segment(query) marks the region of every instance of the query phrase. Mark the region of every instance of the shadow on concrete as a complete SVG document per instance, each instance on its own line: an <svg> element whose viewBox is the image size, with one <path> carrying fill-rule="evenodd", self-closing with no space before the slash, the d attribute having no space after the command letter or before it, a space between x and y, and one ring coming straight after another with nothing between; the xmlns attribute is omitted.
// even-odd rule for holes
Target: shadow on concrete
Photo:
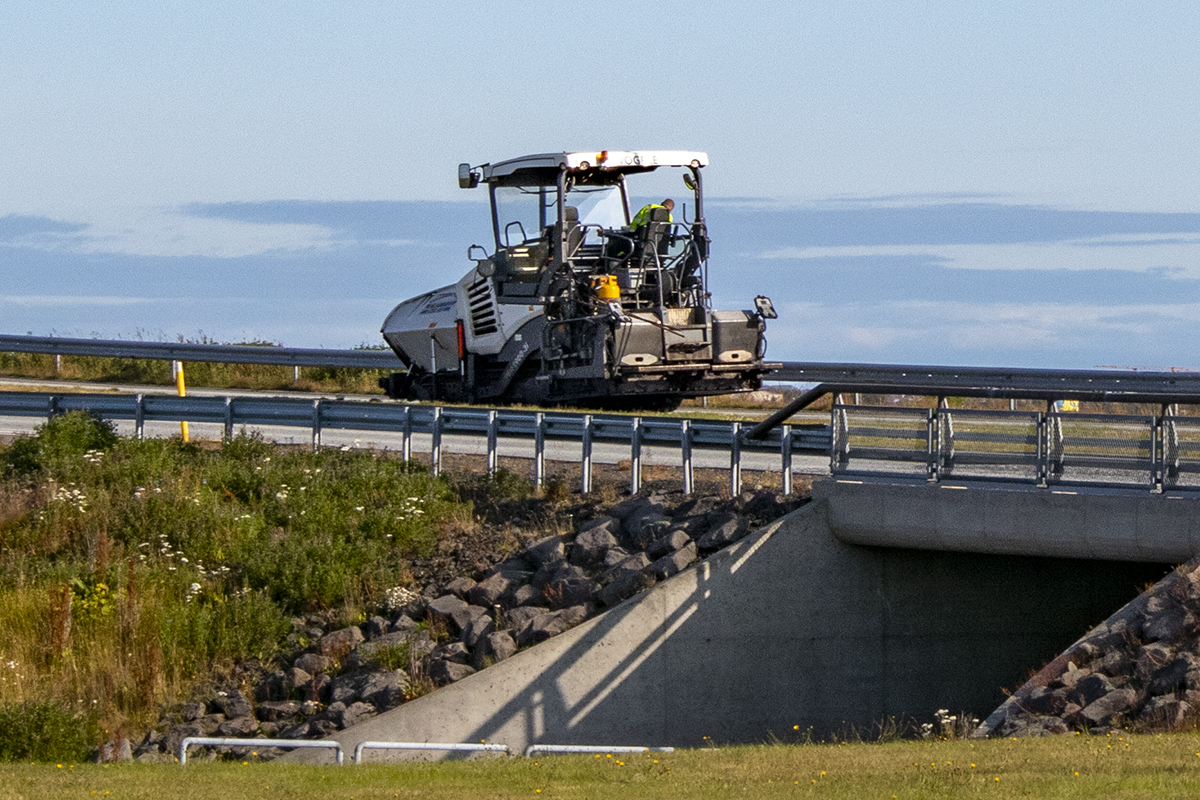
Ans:
<svg viewBox="0 0 1200 800"><path fill-rule="evenodd" d="M705 743L761 742L773 736L786 740L809 731L818 739L851 728L866 733L887 717L929 720L938 707L985 716L1038 668L1164 573L1168 565L905 550L844 544L830 533L822 504L816 502L590 621L474 675L340 733L336 738L349 748L363 740L500 742L517 751L532 743L701 746Z"/></svg>

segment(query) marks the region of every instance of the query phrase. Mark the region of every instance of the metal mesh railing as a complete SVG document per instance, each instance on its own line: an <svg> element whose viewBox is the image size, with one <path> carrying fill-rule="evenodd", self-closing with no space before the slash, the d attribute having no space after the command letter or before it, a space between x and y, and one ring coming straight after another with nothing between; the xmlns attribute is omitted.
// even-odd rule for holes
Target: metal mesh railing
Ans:
<svg viewBox="0 0 1200 800"><path fill-rule="evenodd" d="M1156 418L1148 416L1125 416L1073 413L1052 413L1047 416L1046 432L1047 442L1047 478L1049 482L1061 484L1128 485L1152 486L1156 472Z"/></svg>
<svg viewBox="0 0 1200 800"><path fill-rule="evenodd" d="M1037 482L1041 455L1039 444L1039 414L1035 412L942 409L939 414L939 477L975 478Z"/></svg>
<svg viewBox="0 0 1200 800"><path fill-rule="evenodd" d="M831 472L853 472L857 474L903 474L917 476L928 476L933 460L931 443L936 441L936 416L931 410L923 409L844 405L833 406L832 418Z"/></svg>
<svg viewBox="0 0 1200 800"><path fill-rule="evenodd" d="M1172 415L1167 407L1161 415L1137 414L1131 415L1086 413L903 408L836 404L832 410L831 472L836 475L866 475L924 477L932 481L949 480L1015 481L1040 485L1138 487L1161 490L1200 488L1200 419Z"/></svg>

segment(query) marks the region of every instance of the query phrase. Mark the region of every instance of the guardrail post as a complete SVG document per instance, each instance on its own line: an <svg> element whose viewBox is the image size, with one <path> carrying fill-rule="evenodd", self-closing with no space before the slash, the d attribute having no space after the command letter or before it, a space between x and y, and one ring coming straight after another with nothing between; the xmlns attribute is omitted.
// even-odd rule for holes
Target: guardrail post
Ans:
<svg viewBox="0 0 1200 800"><path fill-rule="evenodd" d="M1180 465L1178 431L1174 418L1177 414L1177 405L1163 405L1162 411L1163 421L1163 454L1164 488L1172 487L1177 483Z"/></svg>
<svg viewBox="0 0 1200 800"><path fill-rule="evenodd" d="M143 393L136 394L135 417L135 437L139 440L144 439L145 403L145 398Z"/></svg>
<svg viewBox="0 0 1200 800"><path fill-rule="evenodd" d="M846 467L849 461L849 432L848 417L845 409L840 402L834 404L831 409L831 432L830 469L831 473L835 473Z"/></svg>
<svg viewBox="0 0 1200 800"><path fill-rule="evenodd" d="M927 479L932 482L939 481L940 442L938 431L938 423L939 417L937 409L928 409L926 423L927 445Z"/></svg>
<svg viewBox="0 0 1200 800"><path fill-rule="evenodd" d="M498 427L497 410L488 410L487 423L487 474L489 479L494 478L498 468Z"/></svg>
<svg viewBox="0 0 1200 800"><path fill-rule="evenodd" d="M47 420L50 421L59 415L59 396L55 395L50 395L47 400Z"/></svg>
<svg viewBox="0 0 1200 800"><path fill-rule="evenodd" d="M694 436L690 420L685 419L681 421L681 460L683 483L683 495L690 496L693 492L693 460L692 455Z"/></svg>
<svg viewBox="0 0 1200 800"><path fill-rule="evenodd" d="M535 412L534 446L534 484L535 492L540 492L544 483L545 469L544 451L545 423L545 416L543 412Z"/></svg>
<svg viewBox="0 0 1200 800"><path fill-rule="evenodd" d="M741 491L741 423L736 421L731 423L730 477L731 497L737 498Z"/></svg>
<svg viewBox="0 0 1200 800"><path fill-rule="evenodd" d="M319 451L321 446L322 430L322 423L321 414L323 401L321 399L313 400L312 419L312 449L314 453Z"/></svg>
<svg viewBox="0 0 1200 800"><path fill-rule="evenodd" d="M431 434L432 438L431 449L431 474L435 477L439 477L441 468L441 457L443 422L443 408L434 406L433 410L432 429Z"/></svg>
<svg viewBox="0 0 1200 800"><path fill-rule="evenodd" d="M581 446L581 494L590 494L592 487L592 453L593 431L593 416L589 414L583 417L582 441Z"/></svg>
<svg viewBox="0 0 1200 800"><path fill-rule="evenodd" d="M411 406L404 406L402 441L401 454L402 452L402 461L406 464L410 461L411 457L412 427L412 413Z"/></svg>
<svg viewBox="0 0 1200 800"><path fill-rule="evenodd" d="M1047 415L1043 412L1037 412L1036 418L1037 458L1036 483L1041 488L1046 488L1048 484L1048 469L1047 460L1048 446Z"/></svg>
<svg viewBox="0 0 1200 800"><path fill-rule="evenodd" d="M234 398L226 395L224 407L224 439L227 441L233 438L233 402Z"/></svg>
<svg viewBox="0 0 1200 800"><path fill-rule="evenodd" d="M1166 407L1151 419L1151 448L1150 456L1151 466L1150 470L1151 492L1162 494L1164 487L1165 466L1164 462L1163 419L1162 414Z"/></svg>
<svg viewBox="0 0 1200 800"><path fill-rule="evenodd" d="M792 458L793 442L792 429L790 425L783 425L781 432L781 465L782 493L785 497L791 495L793 491Z"/></svg>
<svg viewBox="0 0 1200 800"><path fill-rule="evenodd" d="M631 442L631 494L636 494L640 491L641 485L642 432L642 420L639 416L632 419Z"/></svg>

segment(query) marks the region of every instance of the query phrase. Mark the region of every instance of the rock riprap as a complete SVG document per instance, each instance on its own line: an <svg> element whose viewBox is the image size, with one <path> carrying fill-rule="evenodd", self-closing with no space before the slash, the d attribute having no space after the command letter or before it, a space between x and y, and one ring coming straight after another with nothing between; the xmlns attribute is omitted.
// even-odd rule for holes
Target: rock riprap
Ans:
<svg viewBox="0 0 1200 800"><path fill-rule="evenodd" d="M795 509L805 501L761 492L723 501L708 497L683 499L677 494L636 495L609 508L606 515L580 522L573 533L530 541L523 550L474 575L461 575L412 595L388 616L374 615L361 624L337 628L321 615L293 619L291 641L298 645L284 669L269 671L241 666L233 684L214 688L211 695L166 715L133 752L142 761L171 760L184 737L206 735L281 738L322 738L394 707L420 693L457 681L562 632L674 575L702 558L742 538L754 528ZM198 749L195 758L216 757L216 751ZM259 757L274 755L269 749L258 748Z"/></svg>

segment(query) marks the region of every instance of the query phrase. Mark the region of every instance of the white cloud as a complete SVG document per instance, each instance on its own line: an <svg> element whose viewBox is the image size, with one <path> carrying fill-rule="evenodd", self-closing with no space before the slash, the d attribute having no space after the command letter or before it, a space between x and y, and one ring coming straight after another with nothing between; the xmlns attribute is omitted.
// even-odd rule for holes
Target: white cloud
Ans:
<svg viewBox="0 0 1200 800"><path fill-rule="evenodd" d="M763 259L801 260L825 258L919 257L937 261L948 268L987 270L1102 270L1145 271L1155 269L1165 269L1177 272L1182 277L1200 277L1200 233L1157 235L1119 235L1043 243L914 245L799 247L780 248L758 254Z"/></svg>
<svg viewBox="0 0 1200 800"><path fill-rule="evenodd" d="M115 307L147 304L164 303L164 298L121 297L117 296L35 295L0 295L0 305L10 305L24 307L36 307L57 308L67 306L111 306Z"/></svg>
<svg viewBox="0 0 1200 800"><path fill-rule="evenodd" d="M79 233L32 233L11 243L17 246L82 254L114 254L134 256L167 257L197 256L217 258L237 258L271 253L333 248L338 243L331 229L321 225L276 223L266 224L188 215L174 208L126 208L91 211L86 216L87 227Z"/></svg>

